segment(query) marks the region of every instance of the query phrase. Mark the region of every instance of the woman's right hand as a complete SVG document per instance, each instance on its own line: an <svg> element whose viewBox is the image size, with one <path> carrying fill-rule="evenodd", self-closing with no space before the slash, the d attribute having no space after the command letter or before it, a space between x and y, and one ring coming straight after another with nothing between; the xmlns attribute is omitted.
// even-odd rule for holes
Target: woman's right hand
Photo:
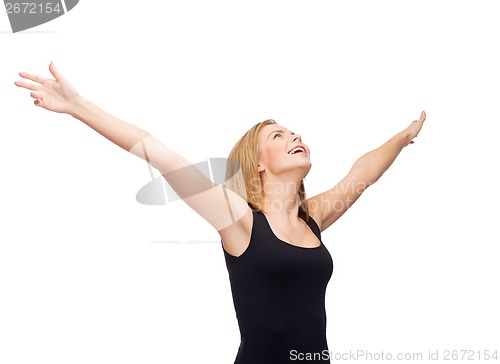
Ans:
<svg viewBox="0 0 500 364"><path fill-rule="evenodd" d="M60 113L66 113L70 114L74 107L80 96L74 87L61 75L52 62L51 62L49 66L50 73L54 76L54 79L45 78L24 72L20 72L19 75L23 78L36 82L36 84L23 81L16 81L15 85L32 91L29 95L35 99L33 103L37 106L40 106L48 110Z"/></svg>

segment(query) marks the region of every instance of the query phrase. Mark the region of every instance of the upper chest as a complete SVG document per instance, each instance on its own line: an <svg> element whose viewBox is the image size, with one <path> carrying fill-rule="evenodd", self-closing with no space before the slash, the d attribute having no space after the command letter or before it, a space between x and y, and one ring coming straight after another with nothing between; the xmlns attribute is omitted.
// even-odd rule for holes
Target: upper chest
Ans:
<svg viewBox="0 0 500 364"><path fill-rule="evenodd" d="M321 244L320 240L312 230L310 226L304 221L300 219L298 224L295 226L281 222L263 215L266 224L272 234L276 238L284 243L295 246L305 248L315 248L320 246Z"/></svg>

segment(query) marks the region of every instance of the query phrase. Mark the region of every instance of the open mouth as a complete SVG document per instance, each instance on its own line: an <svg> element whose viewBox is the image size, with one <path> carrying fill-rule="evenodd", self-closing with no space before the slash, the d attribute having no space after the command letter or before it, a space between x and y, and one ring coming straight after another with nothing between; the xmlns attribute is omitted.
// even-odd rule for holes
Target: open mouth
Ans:
<svg viewBox="0 0 500 364"><path fill-rule="evenodd" d="M294 148L288 152L288 154L292 154L305 153L306 152L304 147L298 146Z"/></svg>

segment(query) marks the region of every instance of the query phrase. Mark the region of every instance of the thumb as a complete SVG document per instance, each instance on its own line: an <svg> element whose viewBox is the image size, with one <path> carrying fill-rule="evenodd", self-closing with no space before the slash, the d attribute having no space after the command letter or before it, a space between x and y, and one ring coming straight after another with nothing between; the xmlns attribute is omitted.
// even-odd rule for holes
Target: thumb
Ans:
<svg viewBox="0 0 500 364"><path fill-rule="evenodd" d="M419 121L420 122L421 122L425 121L426 117L426 115L425 111L422 111Z"/></svg>
<svg viewBox="0 0 500 364"><path fill-rule="evenodd" d="M64 78L61 73L57 70L53 62L52 61L49 65L49 69L51 74L53 75L56 80L62 80Z"/></svg>

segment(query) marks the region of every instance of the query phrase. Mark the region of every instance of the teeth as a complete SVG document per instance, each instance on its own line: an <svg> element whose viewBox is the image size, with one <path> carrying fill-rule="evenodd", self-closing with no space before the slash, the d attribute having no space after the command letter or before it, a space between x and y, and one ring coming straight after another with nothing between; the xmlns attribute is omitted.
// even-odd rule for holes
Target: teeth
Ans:
<svg viewBox="0 0 500 364"><path fill-rule="evenodd" d="M299 151L305 152L304 148L300 147L297 147L293 149L288 153L290 154L294 154Z"/></svg>

